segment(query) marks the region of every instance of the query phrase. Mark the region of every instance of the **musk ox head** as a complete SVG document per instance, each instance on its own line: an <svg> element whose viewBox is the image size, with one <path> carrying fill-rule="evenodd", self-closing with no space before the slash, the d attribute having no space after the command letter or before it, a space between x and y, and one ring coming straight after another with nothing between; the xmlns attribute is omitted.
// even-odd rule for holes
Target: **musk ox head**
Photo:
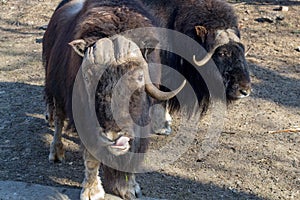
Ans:
<svg viewBox="0 0 300 200"><path fill-rule="evenodd" d="M248 67L245 57L245 52L244 45L240 41L239 33L237 29L230 29L230 28L223 30L208 31L202 26L195 26L196 33L197 35L208 51L207 55L199 61L198 61L193 57L195 64L199 66L202 66L208 62L212 58L220 71L222 75L226 89L227 99L232 100L243 98L249 96L251 92L251 85Z"/></svg>
<svg viewBox="0 0 300 200"><path fill-rule="evenodd" d="M122 155L126 153L130 150L136 152L140 150L135 149L135 143L140 140L140 137L147 137L140 130L137 126L143 126L147 123L150 105L150 101L148 95L159 100L166 100L175 96L184 86L185 82L177 89L171 92L162 92L151 82L149 74L148 65L143 56L138 46L130 40L122 36L118 35L110 38L103 38L99 40L92 46L86 48L86 41L79 39L70 43L76 53L83 57L81 68L83 78L79 87L82 87L83 93L88 95L79 95L82 100L89 108L83 115L90 117L96 110L96 116L89 122L92 126L97 123L94 118L97 118L100 126L100 134L102 145L106 146L110 153L116 156Z"/></svg>

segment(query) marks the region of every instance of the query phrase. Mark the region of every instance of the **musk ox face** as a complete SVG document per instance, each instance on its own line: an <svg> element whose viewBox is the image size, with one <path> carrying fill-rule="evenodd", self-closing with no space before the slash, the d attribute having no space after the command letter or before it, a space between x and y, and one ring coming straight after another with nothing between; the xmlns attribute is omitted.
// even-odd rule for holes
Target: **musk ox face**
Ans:
<svg viewBox="0 0 300 200"><path fill-rule="evenodd" d="M148 125L149 117L150 99L147 95L159 100L167 100L177 95L184 86L186 81L176 90L169 92L165 92L161 91L151 82L148 65L139 48L134 42L120 35L117 35L110 38L105 38L99 39L96 43L91 46L87 46L87 42L82 39L75 40L69 43L73 48L75 53L83 57L81 68L83 78L79 79L81 84L77 84L85 93L81 92L78 96L85 98L86 93L89 105L94 105L98 121L101 128L100 135L102 140L110 153L117 156L125 154L130 150L136 152L135 148L141 137L144 138L148 135L140 135L150 133L150 129L141 131L136 127ZM95 111L88 105L88 112L93 113ZM85 99L81 100L86 103Z"/></svg>
<svg viewBox="0 0 300 200"><path fill-rule="evenodd" d="M226 89L227 98L230 100L234 100L243 98L249 96L251 92L251 85L248 67L245 57L245 53L244 46L240 43L232 41L228 43L217 48L214 53L212 57L216 65L220 71L222 75Z"/></svg>
<svg viewBox="0 0 300 200"><path fill-rule="evenodd" d="M143 107L148 104L146 96L146 92L144 87L145 83L144 72L141 65L145 64L137 61L124 61L124 63L119 65L112 65L107 68L99 81L96 92L95 105L98 120L100 125L103 129L102 135L108 142L107 150L115 156L119 156L127 153L134 144L135 137L142 137L138 133L134 131L133 122L138 124L139 120L147 120L149 114L142 111L144 111Z"/></svg>
<svg viewBox="0 0 300 200"><path fill-rule="evenodd" d="M223 29L211 31L207 31L205 27L201 26L195 26L196 36L203 42L205 47L208 51L207 55L199 61L193 58L196 65L201 66L205 65L209 59L213 59L221 74L223 78L226 89L227 99L230 100L234 100L243 98L249 96L251 92L251 86L248 67L245 57L245 49L243 45L240 40L240 36L239 32L237 28L233 28Z"/></svg>

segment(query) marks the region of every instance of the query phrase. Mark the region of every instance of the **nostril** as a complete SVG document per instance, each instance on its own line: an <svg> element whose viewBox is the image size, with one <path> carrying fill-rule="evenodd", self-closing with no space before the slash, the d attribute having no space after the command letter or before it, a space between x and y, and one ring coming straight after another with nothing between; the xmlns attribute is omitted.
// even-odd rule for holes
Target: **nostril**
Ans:
<svg viewBox="0 0 300 200"><path fill-rule="evenodd" d="M242 95L247 96L249 95L248 91L244 89L242 89L238 91L242 94Z"/></svg>

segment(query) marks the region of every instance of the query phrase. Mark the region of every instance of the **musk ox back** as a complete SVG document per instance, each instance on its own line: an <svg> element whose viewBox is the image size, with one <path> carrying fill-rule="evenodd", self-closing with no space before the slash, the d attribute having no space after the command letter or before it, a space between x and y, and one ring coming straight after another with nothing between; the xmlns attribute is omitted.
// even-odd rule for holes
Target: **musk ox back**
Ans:
<svg viewBox="0 0 300 200"><path fill-rule="evenodd" d="M138 128L146 125L149 121L149 109L154 99L165 100L172 98L179 92L184 85L172 92L162 92L151 82L146 58L158 59L155 54L151 55L151 49L147 49L147 43L155 41L155 33L147 32L134 39L118 35L124 31L136 28L154 26L149 14L135 1L123 1L72 0L63 1L53 14L43 39L43 62L46 74L45 87L45 95L50 114L54 119L55 130L53 140L50 146L49 161L64 161L64 152L62 140L62 131L65 119L69 119L69 124L79 130L85 123L91 123L89 127L82 132L87 132L94 127L92 134L95 140L101 141L101 155L118 165L114 169L104 164L104 186L106 191L113 193L125 199L133 199L141 195L140 188L136 181L133 172L144 157L132 158L130 153L144 153L147 148L147 138L139 138L150 133L149 126L143 129ZM81 194L81 199L103 199L105 194L98 172L100 162L85 147L83 155L85 168L85 177ZM77 99L81 105L74 108L84 108L80 114L79 126L77 117L73 115L72 102ZM74 89L74 83L77 83L78 74L83 74L81 79ZM130 170L119 171L119 166ZM103 72L101 77L97 76L99 70ZM158 71L155 77L161 78ZM120 98L113 98L115 94ZM95 86L95 92L91 89ZM114 111L110 105L114 105ZM144 48L140 49L143 43Z"/></svg>

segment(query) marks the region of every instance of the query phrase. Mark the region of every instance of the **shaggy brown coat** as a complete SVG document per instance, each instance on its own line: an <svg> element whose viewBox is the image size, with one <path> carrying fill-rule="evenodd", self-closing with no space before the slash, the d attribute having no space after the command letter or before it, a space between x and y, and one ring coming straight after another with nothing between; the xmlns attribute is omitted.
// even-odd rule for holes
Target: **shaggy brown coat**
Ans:
<svg viewBox="0 0 300 200"><path fill-rule="evenodd" d="M240 39L240 32L238 26L238 19L232 6L223 0L141 0L144 4L161 22L160 26L181 32L192 38L196 41L208 51L211 51L215 43L216 36L219 30L225 30L229 29L233 30L236 36ZM245 56L245 52L243 44L239 42L231 41L230 42L216 49L212 57L219 70L226 88L226 94L229 101L249 96L251 88L249 72ZM192 86L204 111L206 110L210 100L210 94L203 78L195 68L189 63L178 56L171 53L165 53L162 59L163 64L174 67L176 69L188 79Z"/></svg>
<svg viewBox="0 0 300 200"><path fill-rule="evenodd" d="M112 36L134 28L147 27L153 27L154 21L150 16L137 1L107 0L100 1L96 0L73 0L62 2L53 15L43 38L43 64L45 68L46 75L45 88L45 95L50 113L50 117L55 116L55 129L54 138L50 148L50 153L49 157L50 161L62 161L64 157L63 145L61 139L61 134L64 121L68 117L71 123L73 126L72 99L72 93L75 78L82 62L82 57L77 54L68 43L80 39L85 41L86 45L77 48L83 52L100 39ZM98 85L96 97L96 111L99 122L104 131L109 131L116 132L120 129L113 120L112 113L108 110L109 103L106 97L112 95L112 89L116 83L107 80L117 79L125 73L135 69L140 63L130 62L116 66L110 66L111 70L106 71ZM104 166L104 184L106 191L116 194L125 199L132 199L141 195L140 186L135 182L134 174L123 172ZM84 150L84 157L86 170L81 199L98 198L103 198L103 190L98 175L99 162L86 150ZM145 92L138 90L132 97L130 105L133 119L139 124L146 124L148 120L148 111L152 102ZM145 152L148 144L147 139L141 138L135 138L131 143L131 152ZM145 37L155 42L154 33L145 32L134 43L140 43L147 44L148 41L142 41ZM126 157L119 156L118 159L123 159L125 163L131 161ZM143 51L144 57L149 57L144 49ZM159 59L155 54L152 59ZM156 79L160 79L159 71ZM112 159L117 158L117 156L112 155Z"/></svg>

